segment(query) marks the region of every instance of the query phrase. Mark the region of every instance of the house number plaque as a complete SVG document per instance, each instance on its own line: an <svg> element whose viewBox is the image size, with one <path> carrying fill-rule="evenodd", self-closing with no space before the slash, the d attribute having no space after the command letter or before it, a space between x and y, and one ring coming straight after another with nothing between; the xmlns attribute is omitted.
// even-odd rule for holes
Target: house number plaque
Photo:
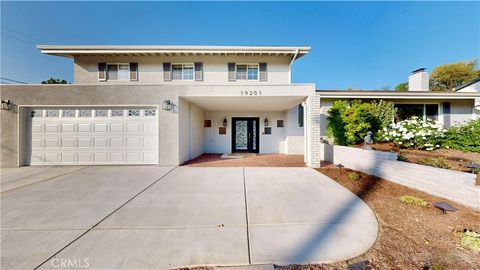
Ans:
<svg viewBox="0 0 480 270"><path fill-rule="evenodd" d="M241 91L241 96L261 96L262 94L262 92L258 90L250 90L248 91Z"/></svg>

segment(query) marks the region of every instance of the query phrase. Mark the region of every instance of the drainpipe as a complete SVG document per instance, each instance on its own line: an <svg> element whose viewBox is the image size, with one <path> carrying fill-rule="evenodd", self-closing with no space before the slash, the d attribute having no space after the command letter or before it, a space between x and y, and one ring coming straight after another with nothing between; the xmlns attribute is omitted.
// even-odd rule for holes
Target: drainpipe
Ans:
<svg viewBox="0 0 480 270"><path fill-rule="evenodd" d="M289 82L291 85L291 67L297 56L299 51L299 49L296 49L295 52L294 56L293 56L291 61L289 65Z"/></svg>

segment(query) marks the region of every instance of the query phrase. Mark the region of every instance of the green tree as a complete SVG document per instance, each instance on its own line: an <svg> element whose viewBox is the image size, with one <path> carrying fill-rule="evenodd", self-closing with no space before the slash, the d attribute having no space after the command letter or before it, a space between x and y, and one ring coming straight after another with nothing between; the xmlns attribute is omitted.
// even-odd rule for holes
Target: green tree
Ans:
<svg viewBox="0 0 480 270"><path fill-rule="evenodd" d="M58 79L51 78L45 81L42 81L41 84L67 84L69 83L65 80L57 78Z"/></svg>
<svg viewBox="0 0 480 270"><path fill-rule="evenodd" d="M453 91L454 88L460 85L468 82L480 77L480 72L476 65L476 61L464 61L462 62L457 62L457 63L441 65L433 69L430 82L432 91Z"/></svg>
<svg viewBox="0 0 480 270"><path fill-rule="evenodd" d="M398 84L395 88L395 91L408 91L408 82L406 82Z"/></svg>

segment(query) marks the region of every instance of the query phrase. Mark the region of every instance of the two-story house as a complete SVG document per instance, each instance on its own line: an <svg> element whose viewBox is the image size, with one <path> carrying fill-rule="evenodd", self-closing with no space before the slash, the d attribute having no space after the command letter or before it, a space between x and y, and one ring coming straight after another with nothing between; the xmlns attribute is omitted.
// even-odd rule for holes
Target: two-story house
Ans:
<svg viewBox="0 0 480 270"><path fill-rule="evenodd" d="M10 98L18 107L18 120L11 123L8 134L2 134L2 144L11 144L10 150L4 150L2 163L15 163L19 165L80 164L144 164L179 165L204 153L228 153L237 152L305 154L305 138L304 103L309 95L315 95L315 84L291 84L292 62L309 53L310 47L186 46L37 46L45 54L72 58L74 63L74 85L31 85L15 87L14 92L4 91L1 99Z"/></svg>
<svg viewBox="0 0 480 270"><path fill-rule="evenodd" d="M79 46L45 45L38 47L42 53L74 59L74 85L2 85L1 138L0 165L4 167L30 165L79 165L136 164L179 165L204 153L233 153L240 152L302 154L308 166L319 167L321 160L328 160L322 144L328 138L327 127L328 110L336 99L387 100L395 103L402 117L416 116L435 119L447 127L473 119L480 114L480 94L474 87L478 80L451 92L432 92L429 88L429 74L423 69L416 70L409 76L409 92L383 91L365 91L317 90L312 83L300 84L291 82L292 63L310 52L310 47L256 46Z"/></svg>

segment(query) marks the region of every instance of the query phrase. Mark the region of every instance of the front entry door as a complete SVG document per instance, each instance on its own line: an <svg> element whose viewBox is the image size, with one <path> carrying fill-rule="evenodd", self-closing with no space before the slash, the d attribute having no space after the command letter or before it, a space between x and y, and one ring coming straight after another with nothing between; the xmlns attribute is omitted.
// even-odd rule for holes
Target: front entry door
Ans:
<svg viewBox="0 0 480 270"><path fill-rule="evenodd" d="M259 153L259 118L232 118L232 152L242 152Z"/></svg>

